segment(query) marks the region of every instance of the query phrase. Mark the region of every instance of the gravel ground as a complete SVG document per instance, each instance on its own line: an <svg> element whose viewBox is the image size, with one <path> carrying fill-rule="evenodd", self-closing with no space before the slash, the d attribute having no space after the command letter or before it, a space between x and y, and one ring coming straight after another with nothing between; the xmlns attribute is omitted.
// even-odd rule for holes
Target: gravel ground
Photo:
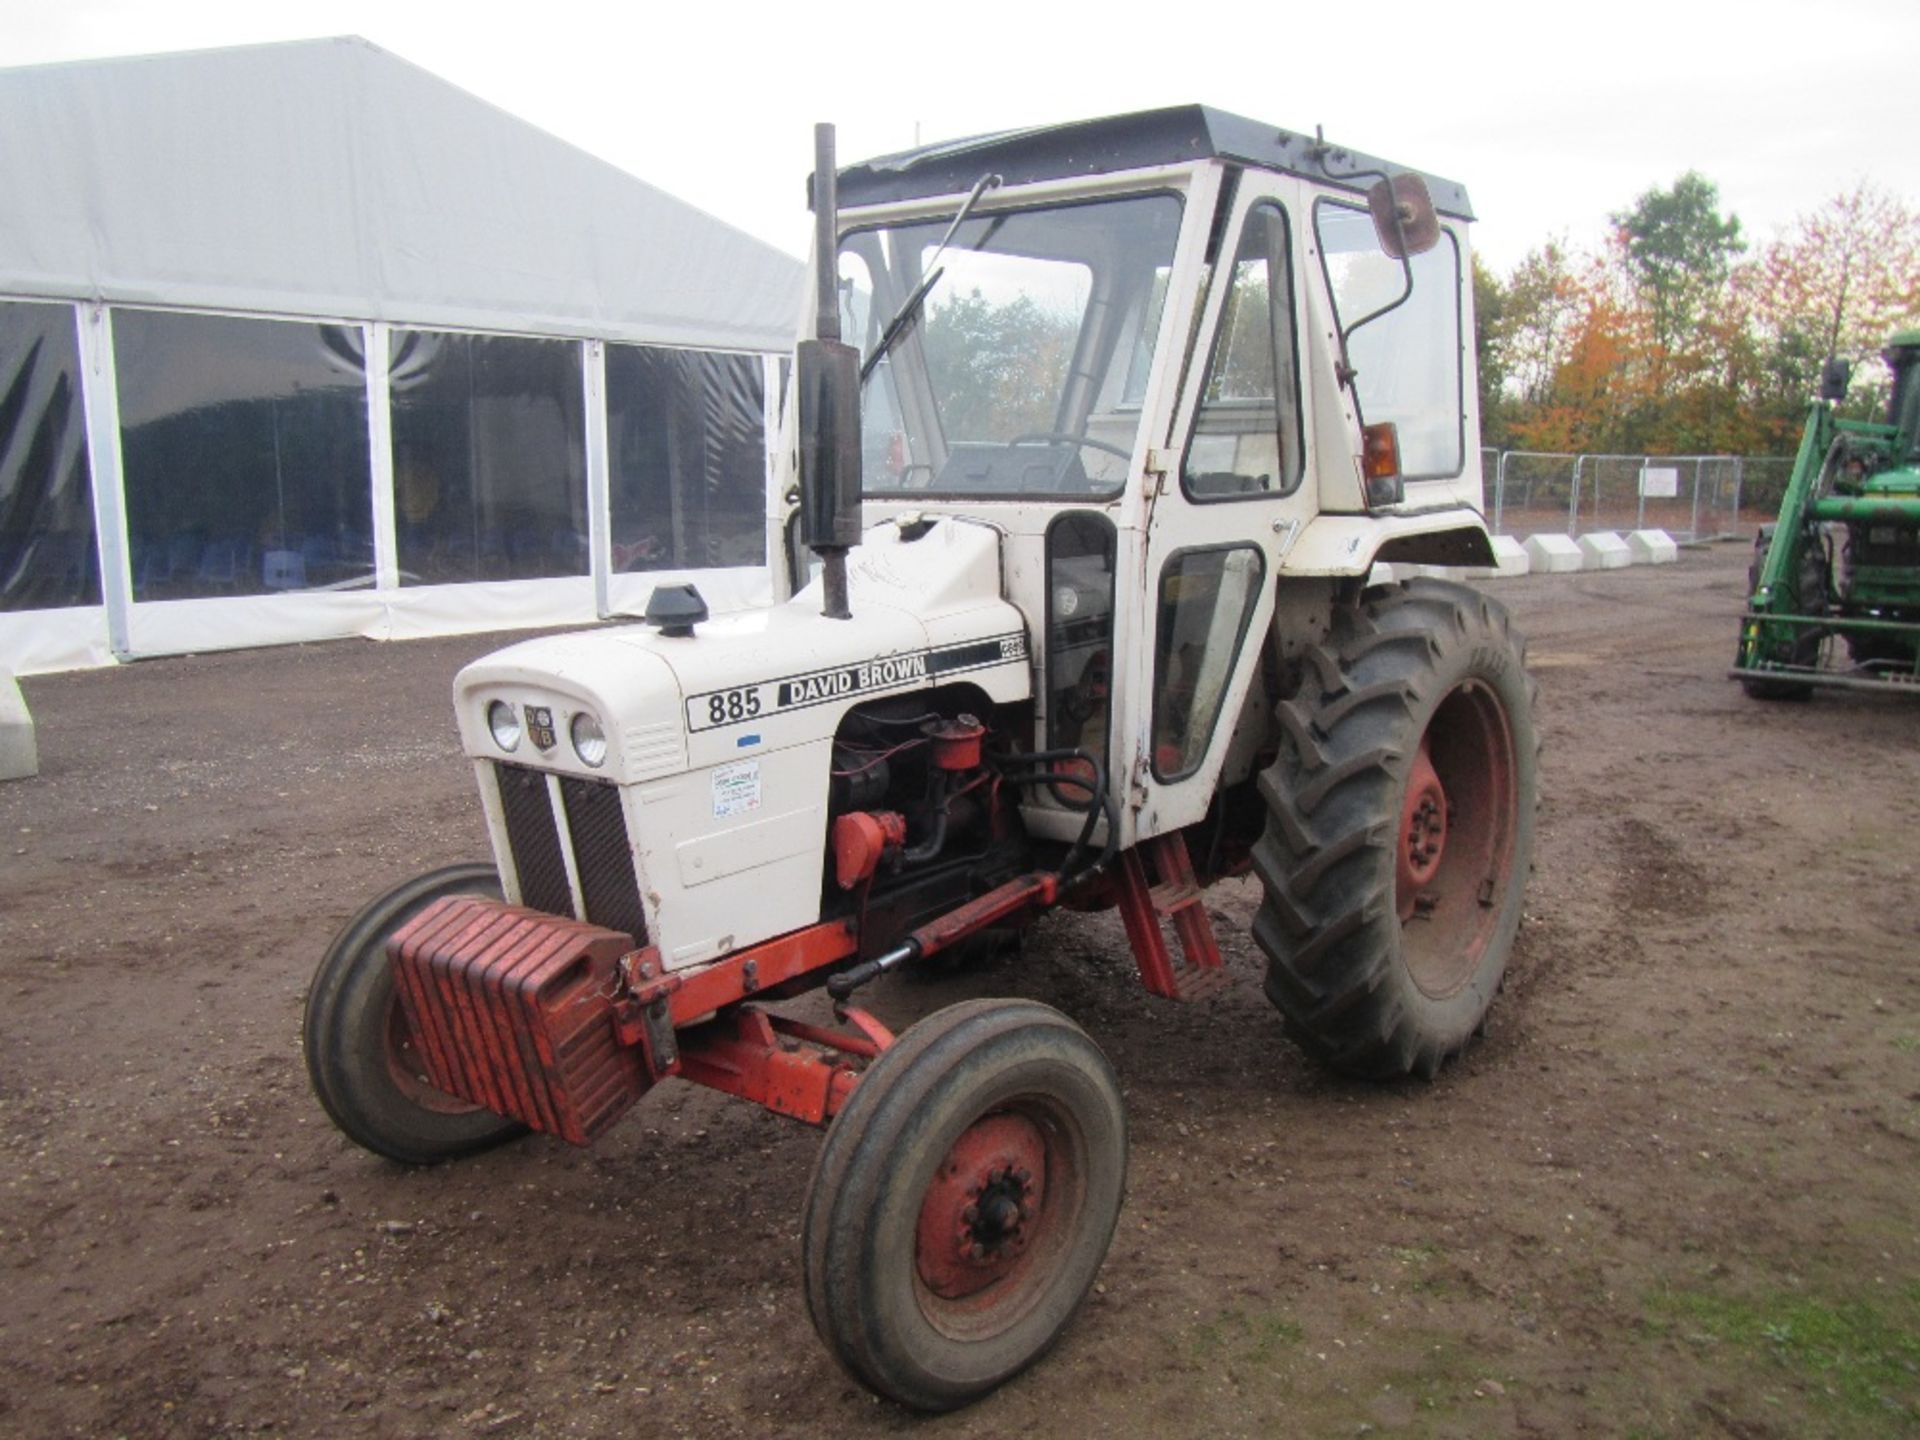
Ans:
<svg viewBox="0 0 1920 1440"><path fill-rule="evenodd" d="M1113 1060L1127 1090L1134 1139L1129 1200L1097 1293L1051 1358L971 1410L927 1422L875 1401L844 1378L812 1336L798 1290L800 1210L817 1134L672 1081L591 1152L538 1137L441 1170L409 1172L358 1151L332 1130L308 1092L297 1044L302 991L329 935L358 904L405 875L485 853L483 828L446 707L451 673L492 639L335 644L167 661L23 682L38 723L43 777L0 790L0 1431L19 1436L546 1436L1071 1435L1797 1436L1920 1433L1920 922L1914 906L1920 708L1877 695L1764 706L1726 680L1747 552L1728 544L1667 567L1498 583L1532 645L1547 750L1537 866L1518 952L1488 1038L1433 1083L1366 1088L1327 1078L1290 1046L1260 992L1245 881L1211 893L1236 984L1207 1005L1176 1007L1142 994L1112 917L1050 916L1015 960L873 987L873 1007L895 1025L971 994L1032 995L1080 1019Z"/></svg>

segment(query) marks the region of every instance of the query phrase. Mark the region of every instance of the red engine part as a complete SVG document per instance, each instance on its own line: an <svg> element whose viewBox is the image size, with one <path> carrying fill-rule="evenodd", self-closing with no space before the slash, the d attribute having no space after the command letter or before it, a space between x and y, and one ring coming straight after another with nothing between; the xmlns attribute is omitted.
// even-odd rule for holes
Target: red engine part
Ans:
<svg viewBox="0 0 1920 1440"><path fill-rule="evenodd" d="M590 1143L609 1127L650 1085L639 1051L619 1041L611 998L618 961L633 946L630 936L589 924L472 896L452 896L429 905L395 934L389 946L397 989L428 1077L437 1088L579 1145Z"/></svg>
<svg viewBox="0 0 1920 1440"><path fill-rule="evenodd" d="M894 812L852 812L838 816L833 824L832 843L838 883L843 890L852 890L875 872L888 845L904 845L906 837L906 817Z"/></svg>
<svg viewBox="0 0 1920 1440"><path fill-rule="evenodd" d="M931 763L939 769L958 772L976 769L981 765L982 742L987 730L974 716L963 714L958 717L931 721L921 731L931 739Z"/></svg>

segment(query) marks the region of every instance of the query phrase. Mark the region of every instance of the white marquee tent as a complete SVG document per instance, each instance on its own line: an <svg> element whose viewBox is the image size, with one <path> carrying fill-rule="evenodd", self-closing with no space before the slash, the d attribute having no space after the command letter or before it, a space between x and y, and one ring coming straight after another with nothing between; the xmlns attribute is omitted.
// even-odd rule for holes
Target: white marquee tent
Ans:
<svg viewBox="0 0 1920 1440"><path fill-rule="evenodd" d="M383 636L588 619L642 603L655 582L695 571L715 608L747 602L764 588L766 433L802 290L799 262L368 44L353 38L0 71L0 511L0 669L46 670L133 656L352 634Z"/></svg>

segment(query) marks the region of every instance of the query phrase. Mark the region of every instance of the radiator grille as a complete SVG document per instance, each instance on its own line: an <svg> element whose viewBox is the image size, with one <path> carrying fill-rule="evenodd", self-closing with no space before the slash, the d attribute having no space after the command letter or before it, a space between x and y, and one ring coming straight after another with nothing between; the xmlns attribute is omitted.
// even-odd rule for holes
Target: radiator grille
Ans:
<svg viewBox="0 0 1920 1440"><path fill-rule="evenodd" d="M610 783L561 776L560 789L588 922L645 940L645 920L618 787ZM522 905L554 915L573 915L574 907L546 774L515 765L495 764L495 773Z"/></svg>
<svg viewBox="0 0 1920 1440"><path fill-rule="evenodd" d="M645 921L619 791L613 784L569 777L561 780L560 785L588 922L641 938L645 937Z"/></svg>
<svg viewBox="0 0 1920 1440"><path fill-rule="evenodd" d="M522 905L559 916L573 914L572 897L544 774L518 766L497 764L496 775Z"/></svg>

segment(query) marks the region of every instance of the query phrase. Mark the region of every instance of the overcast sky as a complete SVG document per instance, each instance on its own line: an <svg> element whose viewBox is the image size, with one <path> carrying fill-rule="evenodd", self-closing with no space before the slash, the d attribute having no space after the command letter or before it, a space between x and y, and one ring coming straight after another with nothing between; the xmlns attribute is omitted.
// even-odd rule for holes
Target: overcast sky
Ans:
<svg viewBox="0 0 1920 1440"><path fill-rule="evenodd" d="M1294 3L1072 7L984 0L965 5L757 3L590 4L420 0L0 0L0 64L14 65L355 33L723 219L799 255L808 241L803 189L815 119L839 124L841 161L980 132L1198 100L1297 131L1323 124L1328 139L1466 183L1480 218L1474 245L1500 270L1552 235L1590 246L1641 191L1699 169L1758 241L1865 176L1920 207L1920 100L1914 91L1920 0L1781 0L1415 5L1386 0L1335 6Z"/></svg>

